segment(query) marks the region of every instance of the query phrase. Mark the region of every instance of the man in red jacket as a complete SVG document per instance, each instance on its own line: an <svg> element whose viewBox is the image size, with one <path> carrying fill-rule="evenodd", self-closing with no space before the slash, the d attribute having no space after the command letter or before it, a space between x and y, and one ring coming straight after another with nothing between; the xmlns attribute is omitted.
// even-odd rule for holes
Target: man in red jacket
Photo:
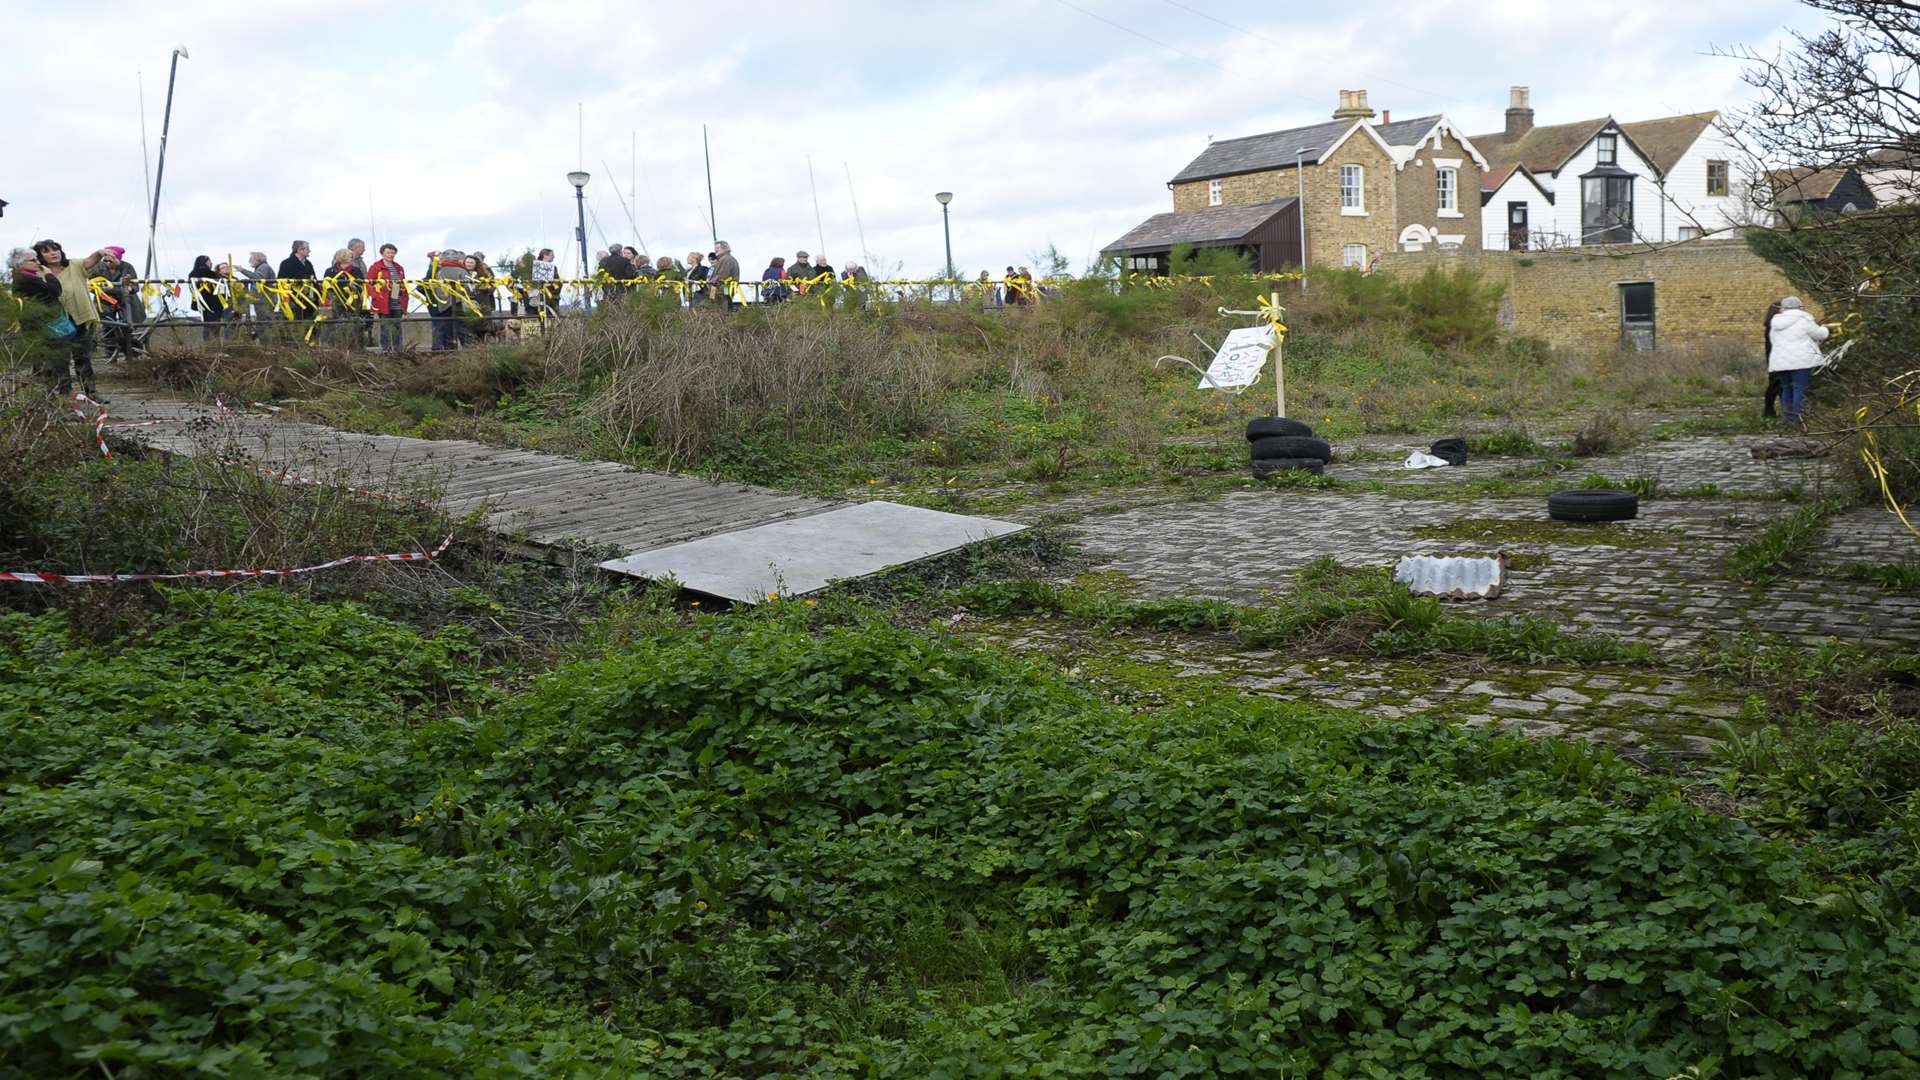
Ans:
<svg viewBox="0 0 1920 1080"><path fill-rule="evenodd" d="M406 310L409 296L405 281L405 270L396 260L397 248L392 242L380 246L380 259L367 269L366 277L370 309L379 322L379 349L385 352L399 352L402 346L402 320Z"/></svg>

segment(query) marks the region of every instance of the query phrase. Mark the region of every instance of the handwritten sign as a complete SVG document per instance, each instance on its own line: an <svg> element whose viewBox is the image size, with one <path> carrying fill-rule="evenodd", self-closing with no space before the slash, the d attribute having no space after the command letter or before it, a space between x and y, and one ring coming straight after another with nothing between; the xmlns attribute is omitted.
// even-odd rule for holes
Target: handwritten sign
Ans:
<svg viewBox="0 0 1920 1080"><path fill-rule="evenodd" d="M1227 389L1250 386L1256 381L1269 354L1276 344L1276 333L1270 325L1232 330L1217 353L1197 389Z"/></svg>

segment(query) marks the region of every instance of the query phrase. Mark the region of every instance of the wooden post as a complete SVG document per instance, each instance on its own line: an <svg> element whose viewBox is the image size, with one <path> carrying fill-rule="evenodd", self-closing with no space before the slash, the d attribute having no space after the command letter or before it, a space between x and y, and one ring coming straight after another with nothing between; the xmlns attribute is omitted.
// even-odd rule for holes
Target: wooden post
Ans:
<svg viewBox="0 0 1920 1080"><path fill-rule="evenodd" d="M1276 416L1283 418L1286 414L1283 357L1284 334L1278 330L1278 314L1272 316L1276 327L1276 340L1274 348L1274 356L1276 395ZM1272 292L1269 298L1272 311L1278 313L1278 292Z"/></svg>

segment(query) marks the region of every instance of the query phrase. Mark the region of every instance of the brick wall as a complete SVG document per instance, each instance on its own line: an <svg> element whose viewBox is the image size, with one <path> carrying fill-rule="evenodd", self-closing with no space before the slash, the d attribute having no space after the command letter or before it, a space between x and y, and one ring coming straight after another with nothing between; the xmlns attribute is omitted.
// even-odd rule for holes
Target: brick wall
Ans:
<svg viewBox="0 0 1920 1080"><path fill-rule="evenodd" d="M1620 346L1620 283L1653 282L1657 345L1678 348L1724 343L1761 352L1761 320L1770 302L1797 292L1776 267L1754 255L1743 240L1694 242L1653 251L1620 248L1587 248L1577 252L1393 252L1382 258L1381 270L1398 274L1419 274L1429 266L1471 266L1507 289L1501 312L1503 324L1516 333L1543 338L1557 348L1610 349ZM1818 305L1809 300L1808 309L1819 315Z"/></svg>
<svg viewBox="0 0 1920 1080"><path fill-rule="evenodd" d="M1391 158L1371 139L1358 132L1346 140L1326 163L1305 166L1304 174L1308 263L1339 267L1345 244L1365 243L1370 256L1391 250L1396 236L1396 180ZM1244 205L1298 196L1302 182L1292 167L1221 178L1222 205ZM1365 216L1342 215L1339 183L1341 166L1348 164L1362 165ZM1179 183L1173 186L1173 209L1179 213L1208 207L1208 181ZM1463 204L1466 185L1472 182L1472 201L1477 211L1479 180L1476 172L1470 181L1462 169ZM1433 183L1431 168L1425 170L1427 183Z"/></svg>
<svg viewBox="0 0 1920 1080"><path fill-rule="evenodd" d="M1437 150L1432 143L1422 143L1407 166L1397 174L1397 229L1392 238L1397 246L1400 231L1413 224L1422 225L1437 235L1459 235L1464 249L1477 252L1484 245L1480 198L1481 172L1477 163L1452 135L1441 134ZM1456 208L1461 212L1459 217L1441 217L1439 211L1436 159L1460 161L1457 167Z"/></svg>

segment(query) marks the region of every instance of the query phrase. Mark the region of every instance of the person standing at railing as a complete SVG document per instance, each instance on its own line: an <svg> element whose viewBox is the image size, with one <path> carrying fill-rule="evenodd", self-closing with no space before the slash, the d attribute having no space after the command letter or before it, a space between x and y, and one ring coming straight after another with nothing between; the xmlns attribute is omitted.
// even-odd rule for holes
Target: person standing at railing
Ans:
<svg viewBox="0 0 1920 1080"><path fill-rule="evenodd" d="M723 310L731 312L737 308L738 302L734 297L741 274L739 261L732 253L728 242L716 242L709 281L713 282L712 293L721 303Z"/></svg>
<svg viewBox="0 0 1920 1080"><path fill-rule="evenodd" d="M784 257L775 256L771 259L768 266L761 275L758 298L761 303L766 304L780 303L788 298L788 287L783 283L787 275Z"/></svg>
<svg viewBox="0 0 1920 1080"><path fill-rule="evenodd" d="M361 320L361 303L365 297L364 276L353 266L353 253L343 247L335 252L323 292L323 301L330 309L330 320L333 324L326 338L330 343L356 349L365 343L360 340L364 325Z"/></svg>
<svg viewBox="0 0 1920 1080"><path fill-rule="evenodd" d="M302 340L307 333L318 309L317 275L309 258L311 247L306 241L296 240L292 245L290 254L278 267L277 280L290 290L287 299L287 307L292 317L288 328L290 340Z"/></svg>
<svg viewBox="0 0 1920 1080"><path fill-rule="evenodd" d="M624 283L634 276L632 264L626 256L622 245L616 243L610 245L608 253L598 262L598 271L607 279L602 288L602 300L607 303L616 303L626 292Z"/></svg>
<svg viewBox="0 0 1920 1080"><path fill-rule="evenodd" d="M249 254L247 266L239 268L239 273L250 283L246 290L251 313L252 332L255 342L264 342L268 327L277 314L269 288L275 280L274 268L263 252L256 251Z"/></svg>
<svg viewBox="0 0 1920 1080"><path fill-rule="evenodd" d="M424 286L432 319L432 350L443 351L455 348L459 341L458 318L461 302L460 293L466 286L465 253L448 249L435 253L436 264L429 284Z"/></svg>
<svg viewBox="0 0 1920 1080"><path fill-rule="evenodd" d="M367 269L367 282L369 307L378 324L378 347L382 352L398 353L403 345L402 324L409 298L404 269L396 260L397 246L390 242L380 246L380 258Z"/></svg>
<svg viewBox="0 0 1920 1080"><path fill-rule="evenodd" d="M202 255L197 257L189 273L192 307L200 313L203 323L203 341L210 342L221 340L227 315L227 306L219 294L218 278L209 256Z"/></svg>
<svg viewBox="0 0 1920 1080"><path fill-rule="evenodd" d="M806 293L815 274L815 270L809 260L809 255L805 250L796 252L793 262L787 265L783 278L787 283L783 297Z"/></svg>
<svg viewBox="0 0 1920 1080"><path fill-rule="evenodd" d="M542 248L531 265L532 299L546 316L556 316L558 312L559 285L555 253L552 248Z"/></svg>
<svg viewBox="0 0 1920 1080"><path fill-rule="evenodd" d="M704 264L704 254L691 250L687 255L686 291L689 308L699 307L705 298L706 285L711 269Z"/></svg>

